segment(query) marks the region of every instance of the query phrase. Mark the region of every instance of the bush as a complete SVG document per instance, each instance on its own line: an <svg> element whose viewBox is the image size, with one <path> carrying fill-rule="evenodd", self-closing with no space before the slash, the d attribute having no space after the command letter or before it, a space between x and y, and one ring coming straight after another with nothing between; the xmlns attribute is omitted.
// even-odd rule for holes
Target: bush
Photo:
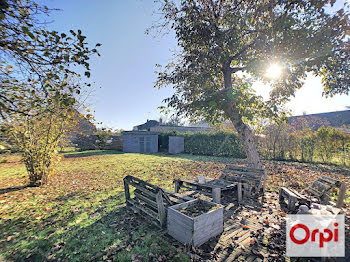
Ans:
<svg viewBox="0 0 350 262"><path fill-rule="evenodd" d="M226 132L222 131L216 132L181 133L173 131L174 132L162 132L159 137L159 146L161 151L166 151L168 147L169 136L184 136L185 140L185 153L201 155L224 156L230 156L240 158L244 158L245 154L236 134L230 132Z"/></svg>
<svg viewBox="0 0 350 262"><path fill-rule="evenodd" d="M296 129L285 124L279 125L280 126L274 125L268 126L265 131L265 137L259 139L259 151L262 156L267 159L284 160L289 160L305 162L314 162L342 164L346 165L349 161L350 135L343 131L328 126L328 127L321 126L315 132L307 126L303 126L302 129ZM344 127L344 131L350 128L348 127Z"/></svg>
<svg viewBox="0 0 350 262"><path fill-rule="evenodd" d="M48 179L53 170L53 164L59 162L59 157L58 152L61 144L64 144L67 132L73 127L75 126L74 115L71 111L64 109L53 109L34 116L23 116L19 115L10 122L6 123L6 131L11 143L17 147L20 151L29 177L29 184L34 186L48 183Z"/></svg>
<svg viewBox="0 0 350 262"><path fill-rule="evenodd" d="M162 152L166 152L168 151L169 137L170 136L185 136L186 134L187 133L182 133L174 131L169 131L165 132L161 132L159 136L158 135L158 139L159 151Z"/></svg>

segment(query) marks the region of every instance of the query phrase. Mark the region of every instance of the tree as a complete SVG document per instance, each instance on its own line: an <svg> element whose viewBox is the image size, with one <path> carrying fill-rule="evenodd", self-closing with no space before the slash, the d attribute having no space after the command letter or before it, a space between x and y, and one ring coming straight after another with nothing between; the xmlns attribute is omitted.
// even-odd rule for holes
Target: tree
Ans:
<svg viewBox="0 0 350 262"><path fill-rule="evenodd" d="M103 127L99 129L98 129L95 135L97 136L98 140L97 144L100 150L101 149L105 149L107 144L110 137L113 133L111 129Z"/></svg>
<svg viewBox="0 0 350 262"><path fill-rule="evenodd" d="M98 54L96 48L90 49L81 30L70 30L68 34L46 29L43 17L49 15L51 10L45 6L41 6L31 0L1 0L0 5L0 115L2 119L6 119L8 114L17 113L24 115L37 114L54 104L61 106L73 105L76 101L75 95L80 93L81 83L73 84L72 80L80 77L79 72L84 72L85 77L90 77L90 69L89 60L92 54Z"/></svg>
<svg viewBox="0 0 350 262"><path fill-rule="evenodd" d="M90 78L90 69L89 60L92 55L99 54L96 48L99 44L91 49L86 42L86 38L80 30L70 30L67 34L47 29L43 17L49 15L52 10L31 0L0 0L0 118L8 131L7 135L20 150L30 179L30 185L39 185L45 183L52 169L52 164L57 159L58 145L62 143L74 120L74 108L83 85L90 86L83 77Z"/></svg>
<svg viewBox="0 0 350 262"><path fill-rule="evenodd" d="M260 168L261 162L255 146L251 128L259 118L269 118L276 120L283 117L283 105L294 93L296 89L301 87L308 71L322 78L325 96L349 92L349 40L346 36L346 31L349 27L348 17L343 8L333 14L325 11L326 4L333 5L335 1L319 0L299 0L295 1L279 0L242 0L238 1L212 0L185 0L183 1L162 1L159 8L165 19L154 28L162 28L170 26L175 32L180 50L173 61L158 72L156 87L171 86L176 90L172 97L165 99L169 107L188 117L204 119L212 123L226 119L231 120L237 131L247 156L249 166ZM273 88L267 101L256 95L251 88L251 83L257 79L270 82ZM281 71L281 76L273 81L266 74L266 68L273 64L271 71Z"/></svg>
<svg viewBox="0 0 350 262"><path fill-rule="evenodd" d="M5 125L7 133L7 135L12 143L21 151L23 160L25 164L29 177L29 186L35 186L47 183L49 176L53 170L53 164L59 160L59 154L60 144L64 143L70 130L72 130L76 125L77 119L74 111L63 108L59 108L55 107L50 109L39 115L25 115L17 114L11 118L13 120Z"/></svg>
<svg viewBox="0 0 350 262"><path fill-rule="evenodd" d="M162 125L173 126L184 126L184 122L183 121L180 117L175 114L171 115L165 115L161 117L160 117L159 121Z"/></svg>

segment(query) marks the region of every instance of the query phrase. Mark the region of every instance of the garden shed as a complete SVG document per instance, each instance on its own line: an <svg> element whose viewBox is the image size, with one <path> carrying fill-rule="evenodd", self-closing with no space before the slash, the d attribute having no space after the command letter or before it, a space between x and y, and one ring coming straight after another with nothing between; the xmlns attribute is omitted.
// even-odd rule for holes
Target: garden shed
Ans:
<svg viewBox="0 0 350 262"><path fill-rule="evenodd" d="M154 153L158 152L158 138L159 132L141 131L124 131L123 133L122 131L123 139L123 152L130 153Z"/></svg>

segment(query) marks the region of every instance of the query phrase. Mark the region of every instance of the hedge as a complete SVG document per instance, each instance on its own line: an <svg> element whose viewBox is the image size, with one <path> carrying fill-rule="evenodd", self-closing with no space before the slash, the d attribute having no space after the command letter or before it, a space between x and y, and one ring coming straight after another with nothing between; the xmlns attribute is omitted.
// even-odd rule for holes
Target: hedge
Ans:
<svg viewBox="0 0 350 262"><path fill-rule="evenodd" d="M220 131L216 132L209 132L187 133L181 133L173 131L169 132L162 132L159 137L159 141L160 151L166 151L168 147L169 136L184 136L185 140L185 153L200 155L227 156L230 156L238 158L245 158L245 154L236 134L229 132Z"/></svg>

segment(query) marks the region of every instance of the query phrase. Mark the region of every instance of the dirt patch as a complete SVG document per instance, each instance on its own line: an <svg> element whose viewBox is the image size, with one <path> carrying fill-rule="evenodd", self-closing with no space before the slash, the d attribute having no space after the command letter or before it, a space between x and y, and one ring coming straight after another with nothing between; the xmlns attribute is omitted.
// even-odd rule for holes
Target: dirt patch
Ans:
<svg viewBox="0 0 350 262"><path fill-rule="evenodd" d="M219 206L217 205L212 205L207 203L203 201L197 201L194 205L182 208L179 211L184 214L191 217L196 217L214 210L218 209Z"/></svg>

